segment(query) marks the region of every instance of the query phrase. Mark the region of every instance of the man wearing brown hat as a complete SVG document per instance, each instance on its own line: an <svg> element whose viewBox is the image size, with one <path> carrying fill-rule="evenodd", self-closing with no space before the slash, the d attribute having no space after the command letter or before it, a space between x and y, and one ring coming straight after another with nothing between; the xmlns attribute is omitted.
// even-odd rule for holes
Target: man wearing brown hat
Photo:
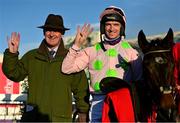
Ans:
<svg viewBox="0 0 180 123"><path fill-rule="evenodd" d="M28 77L29 86L28 93L28 97L26 106L25 111L22 117L21 121L28 121L57 122L72 122L72 92L76 101L76 108L79 113L79 117L80 121L86 121L86 114L88 114L89 106L89 94L88 83L84 71L69 75L62 73L59 68L61 65L63 60L67 53L67 51L64 47L62 37L65 33L65 31L70 29L64 27L63 18L59 15L49 14L46 20L44 25L39 27L43 29L44 34L44 38L40 44L39 48L28 51L19 61L18 56L19 54L18 49L20 41L20 34L16 32L12 33L10 38L8 38L8 47L4 53L3 66L2 66L4 74L12 81L22 81L26 77Z"/></svg>

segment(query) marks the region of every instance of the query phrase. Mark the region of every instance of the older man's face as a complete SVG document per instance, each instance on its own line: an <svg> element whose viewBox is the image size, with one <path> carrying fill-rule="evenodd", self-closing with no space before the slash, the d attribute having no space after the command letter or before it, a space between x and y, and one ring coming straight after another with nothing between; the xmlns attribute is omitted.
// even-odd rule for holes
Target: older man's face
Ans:
<svg viewBox="0 0 180 123"><path fill-rule="evenodd" d="M48 30L46 30L44 34L45 36L46 41L49 47L52 48L58 46L60 44L62 36L62 33L58 31Z"/></svg>

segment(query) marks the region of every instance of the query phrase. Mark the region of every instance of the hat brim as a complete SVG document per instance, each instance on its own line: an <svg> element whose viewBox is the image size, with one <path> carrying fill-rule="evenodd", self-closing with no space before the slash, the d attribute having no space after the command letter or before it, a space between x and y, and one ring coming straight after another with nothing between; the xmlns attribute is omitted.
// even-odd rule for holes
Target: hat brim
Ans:
<svg viewBox="0 0 180 123"><path fill-rule="evenodd" d="M61 30L70 30L70 28L61 27L53 26L48 26L42 25L44 26L40 26L36 28L46 29L50 29Z"/></svg>

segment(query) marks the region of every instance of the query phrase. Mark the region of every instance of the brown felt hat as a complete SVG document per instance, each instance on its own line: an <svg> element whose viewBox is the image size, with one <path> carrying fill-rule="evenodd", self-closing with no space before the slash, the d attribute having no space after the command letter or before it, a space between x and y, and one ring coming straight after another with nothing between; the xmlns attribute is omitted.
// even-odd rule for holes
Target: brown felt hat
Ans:
<svg viewBox="0 0 180 123"><path fill-rule="evenodd" d="M63 23L63 19L61 15L59 15L49 14L46 20L44 25L42 26L37 27L39 28L46 29L50 29L54 30L52 29L62 31L63 33L67 30L69 30L69 28L65 28Z"/></svg>

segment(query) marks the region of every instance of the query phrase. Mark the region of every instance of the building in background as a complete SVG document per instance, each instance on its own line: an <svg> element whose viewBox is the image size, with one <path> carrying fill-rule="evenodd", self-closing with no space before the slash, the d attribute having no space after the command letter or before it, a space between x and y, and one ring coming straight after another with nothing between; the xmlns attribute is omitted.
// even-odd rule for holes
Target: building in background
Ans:
<svg viewBox="0 0 180 123"><path fill-rule="evenodd" d="M10 80L3 74L2 69L3 54L0 54L0 121L5 120L16 120L20 119L21 115L21 110L24 105L24 101L25 102L27 97L27 93L23 93L27 91L24 90L24 81L20 82L14 82Z"/></svg>

